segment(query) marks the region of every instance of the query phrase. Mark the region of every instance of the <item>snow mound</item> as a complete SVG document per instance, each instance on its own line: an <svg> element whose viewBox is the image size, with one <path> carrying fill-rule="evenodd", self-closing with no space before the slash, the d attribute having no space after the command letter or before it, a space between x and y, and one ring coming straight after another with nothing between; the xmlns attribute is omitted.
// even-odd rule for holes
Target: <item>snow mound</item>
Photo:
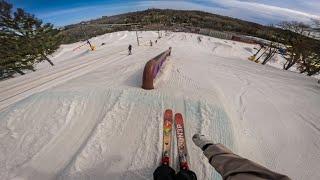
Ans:
<svg viewBox="0 0 320 180"><path fill-rule="evenodd" d="M219 179L220 177L208 163L201 151L192 143L191 138L194 133L203 133L217 142L221 142L237 153L261 164L275 171L286 174L294 179L320 179L318 168L320 157L320 112L318 108L320 104L320 88L315 79L298 74L254 63L247 60L255 51L253 45L201 36L201 43L198 39L199 35L187 33L174 33L168 32L151 47L147 45L150 40L155 41L158 36L157 32L139 32L143 46L136 46L135 32L122 31L103 35L91 39L92 44L97 47L96 51L89 51L87 45L75 50L81 43L63 45L53 56L54 68L44 64L39 65L37 72L0 82L0 179L88 179L152 179L152 174L161 159L162 123L164 109L170 108L183 114L186 128L187 144L190 156L190 166L200 179ZM156 81L156 89L149 91L141 89L142 72L146 62L171 46L172 53ZM177 169L177 146L174 140L172 153L173 160L172 167ZM128 43L133 45L133 54L128 57L127 52Z"/></svg>

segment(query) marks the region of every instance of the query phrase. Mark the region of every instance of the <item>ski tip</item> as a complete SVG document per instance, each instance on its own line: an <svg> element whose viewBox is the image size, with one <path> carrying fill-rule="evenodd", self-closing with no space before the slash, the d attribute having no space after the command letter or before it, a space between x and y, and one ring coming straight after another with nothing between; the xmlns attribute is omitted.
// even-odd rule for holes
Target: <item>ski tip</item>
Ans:
<svg viewBox="0 0 320 180"><path fill-rule="evenodd" d="M175 118L174 118L176 123L179 124L183 124L183 117L181 113L177 113L175 114Z"/></svg>
<svg viewBox="0 0 320 180"><path fill-rule="evenodd" d="M176 120L177 118L182 119L182 114L180 113L176 113L175 116Z"/></svg>
<svg viewBox="0 0 320 180"><path fill-rule="evenodd" d="M170 109L166 109L165 111L165 115L169 115L172 116L173 114L172 110Z"/></svg>

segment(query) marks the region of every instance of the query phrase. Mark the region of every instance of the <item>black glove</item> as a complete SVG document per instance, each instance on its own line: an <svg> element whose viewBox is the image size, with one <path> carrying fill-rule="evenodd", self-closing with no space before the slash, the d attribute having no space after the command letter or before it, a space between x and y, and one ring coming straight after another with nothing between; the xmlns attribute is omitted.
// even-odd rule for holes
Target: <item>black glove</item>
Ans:
<svg viewBox="0 0 320 180"><path fill-rule="evenodd" d="M175 178L175 180L197 180L197 176L196 175L193 171L189 170L182 170L180 171L179 171Z"/></svg>
<svg viewBox="0 0 320 180"><path fill-rule="evenodd" d="M163 165L159 166L154 172L153 175L154 180L175 180L175 172L172 168L167 165Z"/></svg>

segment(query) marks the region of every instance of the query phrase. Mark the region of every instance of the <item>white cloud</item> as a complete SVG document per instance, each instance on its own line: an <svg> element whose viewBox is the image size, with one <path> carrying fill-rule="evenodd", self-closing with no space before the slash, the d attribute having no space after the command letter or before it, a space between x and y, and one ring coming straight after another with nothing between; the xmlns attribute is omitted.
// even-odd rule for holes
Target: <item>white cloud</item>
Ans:
<svg viewBox="0 0 320 180"><path fill-rule="evenodd" d="M242 1L236 0L226 0L222 1L216 0L204 0L196 2L174 1L140 1L137 5L144 7L166 8L181 9L203 10L205 11L220 14L234 17L242 19L256 22L264 24L275 23L286 20L290 21L291 20L299 21L309 23L313 19L320 19L320 16L300 11L269 5L264 4L255 2Z"/></svg>
<svg viewBox="0 0 320 180"><path fill-rule="evenodd" d="M149 8L165 8L187 10L200 10L233 17L264 24L277 23L284 20L289 21L293 20L308 23L313 19L320 19L320 16L314 14L277 6L264 4L253 0L226 0L222 1L218 0L205 0L187 1L171 0L159 1L155 0L151 1L138 1L127 3L96 5L82 7L78 7L56 11L40 14L39 16L48 20L62 17L70 22L75 18L77 21L99 17L103 15L112 15L130 11L143 10Z"/></svg>
<svg viewBox="0 0 320 180"><path fill-rule="evenodd" d="M255 15L260 15L260 14L269 16L288 17L301 19L310 18L320 18L320 16L299 11L286 8L279 7L255 2L247 2L235 0L226 0L222 2L220 1L214 0L210 0L212 1L206 1L209 2L220 3L225 6L229 7L231 9L237 9L255 12L254 16Z"/></svg>

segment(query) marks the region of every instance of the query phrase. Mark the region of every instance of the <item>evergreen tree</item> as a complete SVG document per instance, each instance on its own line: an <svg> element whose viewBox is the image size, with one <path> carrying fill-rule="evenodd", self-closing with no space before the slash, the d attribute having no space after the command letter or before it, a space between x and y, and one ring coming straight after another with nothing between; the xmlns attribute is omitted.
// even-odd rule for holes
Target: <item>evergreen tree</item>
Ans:
<svg viewBox="0 0 320 180"><path fill-rule="evenodd" d="M59 31L50 24L43 24L41 20L37 19L34 15L30 14L19 8L13 11L11 4L3 0L0 0L0 42L1 40L0 49L0 78L9 77L16 73L23 75L25 70L35 70L34 64L44 60L48 61L52 65L54 64L47 57L47 55L53 52L57 49L60 43L58 36Z"/></svg>
<svg viewBox="0 0 320 180"><path fill-rule="evenodd" d="M54 29L52 24L46 24L37 29L37 32L34 37L33 41L37 57L37 62L46 61L52 65L53 66L54 65L50 59L49 60L48 55L52 54L59 46L61 42L62 38L63 37L59 35L59 30L55 29Z"/></svg>

